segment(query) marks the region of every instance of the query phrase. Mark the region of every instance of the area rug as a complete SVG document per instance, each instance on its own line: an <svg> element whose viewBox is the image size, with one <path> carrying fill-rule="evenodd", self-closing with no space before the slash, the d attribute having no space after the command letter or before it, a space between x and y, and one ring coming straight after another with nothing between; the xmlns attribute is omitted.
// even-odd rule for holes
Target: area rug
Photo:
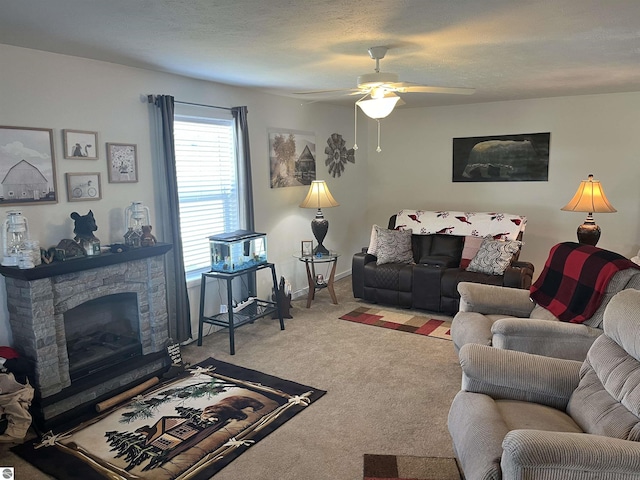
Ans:
<svg viewBox="0 0 640 480"><path fill-rule="evenodd" d="M60 480L137 479L160 480L201 480L208 479L242 453L327 392L240 367L210 358L189 370L185 374L83 424L66 431L46 434L43 438L12 448L14 452L44 472Z"/></svg>
<svg viewBox="0 0 640 480"><path fill-rule="evenodd" d="M344 320L417 334L443 339L451 340L450 330L451 326L451 321L440 320L410 313L404 313L374 308L360 307L338 318Z"/></svg>
<svg viewBox="0 0 640 480"><path fill-rule="evenodd" d="M380 455L364 454L364 480L461 480L462 476L458 468L456 460L452 458L407 456L384 455Z"/></svg>

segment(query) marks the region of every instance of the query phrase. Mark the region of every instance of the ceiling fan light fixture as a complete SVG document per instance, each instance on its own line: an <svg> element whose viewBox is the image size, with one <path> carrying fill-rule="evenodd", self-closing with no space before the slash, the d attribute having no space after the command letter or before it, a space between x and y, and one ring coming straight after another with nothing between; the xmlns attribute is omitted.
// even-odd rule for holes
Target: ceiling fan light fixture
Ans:
<svg viewBox="0 0 640 480"><path fill-rule="evenodd" d="M364 100L358 100L356 103L367 116L373 119L379 119L387 117L392 112L400 98L400 97L392 93L387 93L383 98L371 98Z"/></svg>

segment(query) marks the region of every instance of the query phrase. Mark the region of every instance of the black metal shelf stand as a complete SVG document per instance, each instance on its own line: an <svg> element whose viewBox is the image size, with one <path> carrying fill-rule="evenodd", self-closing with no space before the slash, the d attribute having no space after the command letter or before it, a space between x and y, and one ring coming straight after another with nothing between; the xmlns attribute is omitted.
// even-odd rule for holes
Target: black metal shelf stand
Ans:
<svg viewBox="0 0 640 480"><path fill-rule="evenodd" d="M278 286L274 263L266 263L240 271L229 273L211 271L202 274L200 290L200 300L199 317L198 346L202 346L203 328L205 323L226 328L229 330L230 355L235 355L235 329L248 323L252 323L257 319L277 312L281 330L285 329L282 313L278 302L256 299L245 305L237 312L233 312L233 300L232 281L239 276L246 275L267 268L271 270L274 292L278 292ZM210 316L204 316L204 307L206 295L206 285L209 278L226 281L227 295L227 312L217 314ZM256 297L256 292L249 291L249 297Z"/></svg>

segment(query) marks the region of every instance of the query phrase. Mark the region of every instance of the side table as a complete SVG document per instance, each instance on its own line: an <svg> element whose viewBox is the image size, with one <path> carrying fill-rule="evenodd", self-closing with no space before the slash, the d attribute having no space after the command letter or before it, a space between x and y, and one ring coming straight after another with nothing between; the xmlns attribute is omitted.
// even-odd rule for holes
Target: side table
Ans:
<svg viewBox="0 0 640 480"><path fill-rule="evenodd" d="M282 313L278 302L256 299L236 312L232 311L234 299L232 289L232 281L237 277L267 268L271 269L274 291L278 292L278 286L274 263L267 263L232 273L212 272L203 273L201 279L198 339L197 345L202 346L203 328L204 323L229 328L230 355L235 355L235 329L247 323L252 323L257 319L277 312L281 330L285 329ZM211 278L226 281L227 295L227 312L221 313L211 316L204 316L204 308L207 280ZM256 292L249 291L249 297L255 297Z"/></svg>
<svg viewBox="0 0 640 480"><path fill-rule="evenodd" d="M337 262L340 255L333 253L329 254L324 254L321 256L306 256L294 255L296 258L305 263L309 290L306 307L310 309L311 303L315 297L315 291L327 288L330 294L333 304L338 304L337 298L333 287ZM316 265L323 263L330 264L331 268L329 278L322 282L318 282L316 274Z"/></svg>

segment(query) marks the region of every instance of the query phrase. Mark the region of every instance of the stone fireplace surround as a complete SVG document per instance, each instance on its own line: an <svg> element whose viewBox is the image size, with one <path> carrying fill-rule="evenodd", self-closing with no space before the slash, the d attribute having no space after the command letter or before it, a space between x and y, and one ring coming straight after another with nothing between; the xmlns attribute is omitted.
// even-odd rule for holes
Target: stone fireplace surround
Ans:
<svg viewBox="0 0 640 480"><path fill-rule="evenodd" d="M166 281L163 255L172 247L168 244L159 244L152 247L143 247L122 253L104 253L99 256L70 260L23 270L12 267L0 267L0 273L5 276L8 308L15 349L33 365L36 394L33 411L36 422L45 427L58 422L71 415L76 416L80 407L92 409L96 403L119 393L161 372L169 363L166 347L170 342L168 335L168 315L166 305ZM72 382L69 373L69 360L67 355L64 320L64 312L88 301L118 293L135 293L137 297L140 342L142 346L142 355L106 370L93 377Z"/></svg>

